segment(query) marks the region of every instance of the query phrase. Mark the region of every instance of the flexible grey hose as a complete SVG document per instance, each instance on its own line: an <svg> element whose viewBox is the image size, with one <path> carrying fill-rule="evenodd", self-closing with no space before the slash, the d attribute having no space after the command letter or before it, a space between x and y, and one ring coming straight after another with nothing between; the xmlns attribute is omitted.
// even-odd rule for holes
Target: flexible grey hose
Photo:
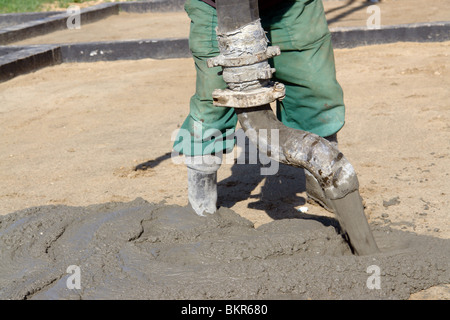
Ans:
<svg viewBox="0 0 450 320"><path fill-rule="evenodd" d="M243 57L250 56L259 56L265 40L259 36L260 32L255 27L262 29L260 25L257 0L217 0L218 29L217 34L221 56L215 61L225 61L224 72L229 75L227 83L232 95L235 91L237 99L228 101L243 101L241 105L234 106L240 123L250 140L274 160L293 166L307 169L317 180L332 204L342 228L348 237L351 246L356 254L361 255L373 254L379 251L364 213L364 209L358 189L359 185L354 168L341 152L325 139L317 135L307 132L290 128L283 125L276 117L268 104L257 104L253 107L247 107L256 100L252 94L259 86L265 90L271 73L266 73L257 81L243 78L244 74L257 74L254 69L268 70L266 60L260 60L256 63L243 62L242 66L236 65L230 66L230 61L234 63ZM266 140L258 136L259 129L278 130L278 140L273 142L268 134ZM221 90L214 100L228 99ZM241 94L248 92L252 99L241 99Z"/></svg>

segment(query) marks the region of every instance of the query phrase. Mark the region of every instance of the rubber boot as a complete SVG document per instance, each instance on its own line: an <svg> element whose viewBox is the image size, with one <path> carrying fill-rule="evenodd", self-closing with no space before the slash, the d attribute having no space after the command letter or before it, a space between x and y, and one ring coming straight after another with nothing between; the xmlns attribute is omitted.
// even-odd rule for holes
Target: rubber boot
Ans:
<svg viewBox="0 0 450 320"><path fill-rule="evenodd" d="M307 201L311 203L311 202L316 203L323 207L325 209L330 212L334 212L333 206L330 201L326 196L323 190L320 186L317 180L308 170L304 170L305 174L306 181L306 185ZM335 147L337 148L338 144L337 138L337 134L335 134L324 138L327 140Z"/></svg>
<svg viewBox="0 0 450 320"><path fill-rule="evenodd" d="M220 157L209 155L202 156L186 157L186 164L188 172L188 197L190 205L197 215L202 216L215 213L217 209L217 172L221 164L221 159Z"/></svg>

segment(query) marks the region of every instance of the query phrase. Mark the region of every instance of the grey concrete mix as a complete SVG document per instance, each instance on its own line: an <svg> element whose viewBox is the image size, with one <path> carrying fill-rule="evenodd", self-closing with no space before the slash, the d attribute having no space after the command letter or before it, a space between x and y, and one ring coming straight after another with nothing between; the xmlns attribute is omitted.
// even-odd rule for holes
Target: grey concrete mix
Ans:
<svg viewBox="0 0 450 320"><path fill-rule="evenodd" d="M0 217L0 299L280 299L406 299L413 293L436 285L450 282L449 260L450 252L450 241L395 230L374 228L374 234L382 252L376 255L356 256L352 254L347 243L339 233L334 224L302 219L290 219L276 220L255 229L252 223L227 208L220 208L215 215L200 218L187 208L149 203L139 198L129 203L107 203L85 207L47 206L31 208ZM81 289L69 289L67 283L71 281L72 274L66 270L71 265L79 266ZM378 281L374 277L378 276L373 270L380 270Z"/></svg>

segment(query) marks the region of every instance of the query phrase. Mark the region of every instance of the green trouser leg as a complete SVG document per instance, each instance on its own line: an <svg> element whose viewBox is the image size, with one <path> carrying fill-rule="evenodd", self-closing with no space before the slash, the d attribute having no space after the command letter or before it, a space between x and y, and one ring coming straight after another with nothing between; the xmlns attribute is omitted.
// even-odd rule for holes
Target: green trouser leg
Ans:
<svg viewBox="0 0 450 320"><path fill-rule="evenodd" d="M212 90L217 89L223 89L227 87L220 73L222 67L208 68L206 64L207 59L219 55L215 29L217 22L216 10L210 6L198 0L186 0L185 8L191 20L189 44L194 60L197 73L196 84L196 91L190 101L190 111L180 130L173 149L184 155L191 156L215 153L220 153L225 150L232 150L234 146L234 132L237 122L237 117L233 108L213 107Z"/></svg>
<svg viewBox="0 0 450 320"><path fill-rule="evenodd" d="M312 132L324 137L338 132L344 124L344 107L342 90L336 80L334 58L330 35L324 13L322 2L318 0L299 0L295 1L286 1L275 10L261 14L261 22L272 44L281 48L281 55L273 58L271 62L276 69L275 78L286 85L286 96L282 101L277 103L277 116L286 126ZM206 60L219 54L215 30L217 19L215 9L199 0L186 0L185 8L191 20L190 36L189 41L197 72L196 91L190 102L190 112L182 126L174 145L174 150L189 156L207 154L233 149L234 143L233 134L237 121L236 114L232 108L213 107L212 91L217 88L223 89L227 86L219 74L220 68L207 68Z"/></svg>
<svg viewBox="0 0 450 320"><path fill-rule="evenodd" d="M330 34L324 12L322 1L316 1L298 0L293 3L289 1L283 6L269 16L263 16L262 23L272 44L280 47L281 55L274 57L272 63L276 71L273 79L285 83L286 91L286 97L281 101L277 103L277 116L286 126L311 132L324 137L332 135L341 129L344 124L345 110L342 90L336 79L335 63Z"/></svg>

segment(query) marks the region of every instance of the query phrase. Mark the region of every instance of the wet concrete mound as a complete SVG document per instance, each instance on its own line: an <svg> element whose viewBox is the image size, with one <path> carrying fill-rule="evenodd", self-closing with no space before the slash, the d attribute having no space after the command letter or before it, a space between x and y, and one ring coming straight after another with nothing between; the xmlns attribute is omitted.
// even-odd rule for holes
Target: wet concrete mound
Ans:
<svg viewBox="0 0 450 320"><path fill-rule="evenodd" d="M314 299L407 299L411 294L433 286L450 282L449 262L450 252L450 241L385 228L373 230L382 253L369 256L354 256L344 239L333 226L327 226L315 220L293 219L277 220L255 229L252 223L227 208L222 208L214 215L204 218L196 215L184 207L150 203L139 198L129 203L109 203L85 207L45 206L26 209L0 217L0 299ZM69 266L79 268L79 289L70 285L74 276Z"/></svg>

